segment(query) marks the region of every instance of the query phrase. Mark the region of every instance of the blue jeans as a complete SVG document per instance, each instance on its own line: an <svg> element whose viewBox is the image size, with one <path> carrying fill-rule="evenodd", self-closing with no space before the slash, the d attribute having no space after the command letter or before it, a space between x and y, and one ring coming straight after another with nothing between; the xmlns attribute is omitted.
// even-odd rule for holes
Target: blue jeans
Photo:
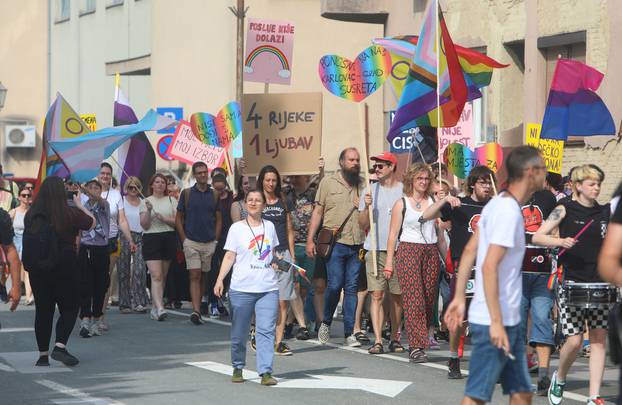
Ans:
<svg viewBox="0 0 622 405"><path fill-rule="evenodd" d="M275 339L275 331L279 301L279 290L260 293L250 293L230 290L229 295L232 319L231 336L231 355L233 368L243 369L246 363L246 345L253 313L256 313L256 366L258 374L272 373Z"/></svg>
<svg viewBox="0 0 622 405"><path fill-rule="evenodd" d="M521 325L511 326L506 326L505 329L509 339L510 351L514 356L515 360L509 359L502 350L491 344L489 326L470 323L471 341L473 346L469 368L469 375L465 390L465 395L473 399L490 402L497 382L500 376L504 395L508 395L532 391L531 382L528 372L525 351L524 338Z"/></svg>
<svg viewBox="0 0 622 405"><path fill-rule="evenodd" d="M553 327L550 315L554 301L554 296L552 291L548 289L547 285L549 276L547 274L527 273L523 273L521 312L521 324L523 336L527 335L528 315L528 310L531 315L531 331L528 339L529 345L541 344L554 346L554 340Z"/></svg>
<svg viewBox="0 0 622 405"><path fill-rule="evenodd" d="M333 315L340 299L341 290L344 289L344 301L343 305L344 321L344 332L345 336L350 336L353 332L357 300L358 281L361 264L358 256L360 245L348 245L336 243L331 254L330 258L326 264L328 280L325 295L324 322L330 325L332 321Z"/></svg>

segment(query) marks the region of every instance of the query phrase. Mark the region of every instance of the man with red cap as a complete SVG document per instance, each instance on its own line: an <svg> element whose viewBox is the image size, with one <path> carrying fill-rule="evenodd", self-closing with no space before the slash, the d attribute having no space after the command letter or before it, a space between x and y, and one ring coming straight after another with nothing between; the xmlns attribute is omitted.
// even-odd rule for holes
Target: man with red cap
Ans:
<svg viewBox="0 0 622 405"><path fill-rule="evenodd" d="M389 293L391 328L391 335L389 347L390 352L403 352L404 350L399 341L399 330L402 310L400 286L396 277L385 278L384 271L387 254L387 245L389 229L391 218L391 209L396 201L403 197L403 184L396 179L397 161L396 156L389 152L384 152L376 156L371 157L373 164L373 169L378 181L365 189L359 205L359 224L364 231L370 228L370 221L369 210L372 210L374 225L373 232L368 232L364 245L366 252L366 267L368 290L371 294L371 317L375 338L375 342L369 350L369 354L380 354L385 352L382 342L382 331L384 324L384 311L383 304L385 292ZM376 268L374 269L371 250L376 251Z"/></svg>

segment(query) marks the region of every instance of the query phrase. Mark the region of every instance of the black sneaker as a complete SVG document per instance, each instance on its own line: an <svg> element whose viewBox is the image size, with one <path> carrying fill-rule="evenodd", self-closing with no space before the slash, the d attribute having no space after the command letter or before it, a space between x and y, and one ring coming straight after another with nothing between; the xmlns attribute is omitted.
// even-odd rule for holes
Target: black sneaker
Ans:
<svg viewBox="0 0 622 405"><path fill-rule="evenodd" d="M287 340L294 338L293 331L293 323L291 324L287 324L285 327L284 333L284 337L283 338Z"/></svg>
<svg viewBox="0 0 622 405"><path fill-rule="evenodd" d="M199 312L193 311L190 317L190 321L195 325L199 325L203 324L203 321Z"/></svg>
<svg viewBox="0 0 622 405"><path fill-rule="evenodd" d="M296 339L299 340L308 340L311 338L309 330L305 327L300 327L302 328L299 328L296 335Z"/></svg>
<svg viewBox="0 0 622 405"><path fill-rule="evenodd" d="M55 346L51 354L52 359L61 362L67 366L74 366L78 364L79 360L74 356L69 353L66 348L62 348Z"/></svg>
<svg viewBox="0 0 622 405"><path fill-rule="evenodd" d="M450 358L448 364L448 379L462 379L463 377L461 373L460 366L460 359L458 358Z"/></svg>
<svg viewBox="0 0 622 405"><path fill-rule="evenodd" d="M50 365L49 360L47 355L41 355L37 361L35 365L36 366L43 367L47 366L48 368Z"/></svg>
<svg viewBox="0 0 622 405"><path fill-rule="evenodd" d="M537 384L536 395L541 396L546 396L548 391L549 385L550 387L551 382L550 378L547 376L545 376L538 380Z"/></svg>

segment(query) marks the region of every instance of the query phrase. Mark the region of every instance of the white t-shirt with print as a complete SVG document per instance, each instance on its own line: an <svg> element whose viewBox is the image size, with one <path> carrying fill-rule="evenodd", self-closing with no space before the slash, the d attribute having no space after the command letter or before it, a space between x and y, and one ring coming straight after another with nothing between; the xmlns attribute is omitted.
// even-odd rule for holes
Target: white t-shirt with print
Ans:
<svg viewBox="0 0 622 405"><path fill-rule="evenodd" d="M235 253L236 257L233 268L230 288L235 291L257 293L278 290L277 277L275 270L271 267L272 251L279 243L275 228L271 221L263 220L261 226L251 228L246 220L235 222L229 229L224 249Z"/></svg>
<svg viewBox="0 0 622 405"><path fill-rule="evenodd" d="M469 321L476 324L487 325L491 323L483 285L482 266L490 245L492 244L506 248L506 252L497 268L499 300L504 326L514 326L520 323L520 309L522 294L522 281L521 268L525 250L524 221L522 213L517 201L506 193L494 198L483 208L481 218L478 224L479 236L476 266L475 293L469 309Z"/></svg>
<svg viewBox="0 0 622 405"><path fill-rule="evenodd" d="M118 220L119 210L124 209L124 205L122 196L120 192L115 189L111 188L107 191L102 191L101 196L104 199L108 201L110 208L110 239L118 236L119 229L118 228Z"/></svg>

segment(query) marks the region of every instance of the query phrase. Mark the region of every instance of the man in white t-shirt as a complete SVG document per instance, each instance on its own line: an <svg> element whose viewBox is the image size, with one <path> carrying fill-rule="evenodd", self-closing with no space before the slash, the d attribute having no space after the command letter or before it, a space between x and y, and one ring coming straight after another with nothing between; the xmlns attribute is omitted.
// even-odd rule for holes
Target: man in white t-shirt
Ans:
<svg viewBox="0 0 622 405"><path fill-rule="evenodd" d="M363 248L368 252L365 257L366 263L366 273L368 290L371 294L371 303L370 312L375 338L374 345L367 351L371 354L384 354L384 348L382 342L382 332L384 324L384 312L383 304L385 292L389 293L391 328L391 334L389 348L390 352L403 352L404 350L399 341L399 332L401 325L402 306L401 299L401 290L396 277L386 277L383 271L386 262L388 237L391 218L391 210L396 201L403 197L403 184L397 180L396 174L397 166L397 158L391 152L384 152L379 155L369 158L374 162L373 169L379 181L365 189L359 204L359 224L364 231L370 228L369 217L369 212L371 208L374 222L374 233L368 232ZM372 249L376 251L376 269L373 268L373 263Z"/></svg>
<svg viewBox="0 0 622 405"><path fill-rule="evenodd" d="M504 394L511 395L511 404L530 404L532 395L531 381L528 374L524 344L525 337L520 324L522 285L521 267L525 248L524 223L521 207L535 191L542 188L546 174L546 167L537 149L529 146L520 146L513 150L506 159L505 163L508 174L508 188L490 201L483 210L478 229L465 248L459 270L455 296L446 313L445 319L450 329L454 329L463 322L465 303L465 290L470 268L477 256L475 294L470 306L469 319L473 347L463 405L480 404L491 401L496 383L500 378Z"/></svg>

